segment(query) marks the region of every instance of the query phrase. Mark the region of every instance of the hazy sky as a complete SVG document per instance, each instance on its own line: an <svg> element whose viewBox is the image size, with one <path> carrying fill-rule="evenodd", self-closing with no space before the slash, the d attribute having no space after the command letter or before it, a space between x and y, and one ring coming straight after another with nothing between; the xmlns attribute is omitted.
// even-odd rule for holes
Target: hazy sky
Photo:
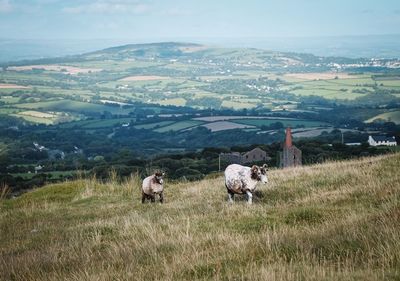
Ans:
<svg viewBox="0 0 400 281"><path fill-rule="evenodd" d="M190 38L226 38L259 37L318 36L398 34L400 29L400 0L233 0L96 0L92 1L80 0L0 0L0 38L24 38L37 39L64 38L79 39L114 38L138 40L147 40Z"/></svg>

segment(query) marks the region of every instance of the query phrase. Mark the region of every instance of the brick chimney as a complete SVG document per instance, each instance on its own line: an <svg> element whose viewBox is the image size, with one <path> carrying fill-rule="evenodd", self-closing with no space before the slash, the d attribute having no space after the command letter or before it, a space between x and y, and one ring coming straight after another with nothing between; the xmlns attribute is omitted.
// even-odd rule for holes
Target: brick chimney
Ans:
<svg viewBox="0 0 400 281"><path fill-rule="evenodd" d="M285 147L289 148L292 147L292 140L291 129L289 126L286 130L286 134Z"/></svg>

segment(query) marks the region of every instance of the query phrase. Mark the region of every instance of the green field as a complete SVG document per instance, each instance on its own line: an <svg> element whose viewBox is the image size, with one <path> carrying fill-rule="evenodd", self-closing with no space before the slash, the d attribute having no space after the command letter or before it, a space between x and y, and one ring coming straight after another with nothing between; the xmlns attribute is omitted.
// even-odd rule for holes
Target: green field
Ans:
<svg viewBox="0 0 400 281"><path fill-rule="evenodd" d="M194 120L190 120L186 121L179 121L170 125L169 125L153 130L160 133L171 131L180 131L189 128L199 125L203 124L205 122Z"/></svg>
<svg viewBox="0 0 400 281"><path fill-rule="evenodd" d="M389 122L393 122L397 124L400 124L400 111L390 111L392 112L388 112L380 114L365 121L367 122L367 123L375 121L382 120Z"/></svg>
<svg viewBox="0 0 400 281"><path fill-rule="evenodd" d="M337 79L315 80L310 80L292 81L289 79L292 83L284 87L284 89L288 90L292 93L302 96L311 96L309 95L321 96L328 99L342 99L353 100L366 94L356 92L362 90L372 92L374 91L373 87L375 86L382 89L398 89L400 86L400 80L377 80L371 79L372 75L365 75L354 78ZM283 78L287 80L287 77Z"/></svg>
<svg viewBox="0 0 400 281"><path fill-rule="evenodd" d="M225 101L224 99L221 106L227 108L232 108L236 110L245 109L250 109L256 107L256 103L243 102L229 101Z"/></svg>
<svg viewBox="0 0 400 281"><path fill-rule="evenodd" d="M56 121L52 118L47 118L32 116L20 114L10 114L10 116L12 116L16 117L21 118L29 122L41 124L50 125L54 124L54 121Z"/></svg>
<svg viewBox="0 0 400 281"><path fill-rule="evenodd" d="M129 117L124 118L103 119L89 120L84 120L73 122L63 124L59 125L61 128L75 128L90 129L109 128L113 127L117 125L121 125L125 123L131 123L131 121L135 121L135 118Z"/></svg>
<svg viewBox="0 0 400 281"><path fill-rule="evenodd" d="M135 125L134 127L137 129L152 129L161 127L169 125L173 123L175 123L175 121L160 121L162 122L158 122L146 124Z"/></svg>

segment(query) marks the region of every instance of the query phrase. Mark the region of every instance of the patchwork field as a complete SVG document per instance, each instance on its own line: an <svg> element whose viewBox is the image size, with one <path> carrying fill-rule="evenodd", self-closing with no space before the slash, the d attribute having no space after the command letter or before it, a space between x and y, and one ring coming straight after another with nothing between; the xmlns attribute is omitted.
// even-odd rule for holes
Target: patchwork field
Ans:
<svg viewBox="0 0 400 281"><path fill-rule="evenodd" d="M231 121L238 123L253 126L261 127L262 126L269 126L274 123L278 122L282 123L284 127L290 126L291 127L301 126L308 127L312 127L325 126L329 125L328 123L317 121L304 120L286 119L235 119Z"/></svg>
<svg viewBox="0 0 400 281"><path fill-rule="evenodd" d="M313 95L317 96L321 96L328 99L332 99L353 100L364 96L369 93L373 93L376 88L394 90L393 95L400 95L400 80L388 76L387 79L380 80L373 78L373 75L349 75L345 73L338 73L337 78L329 76L334 74L320 73L321 77L318 76L318 73L314 76L309 73L302 74L285 74L282 78L287 80L290 84L281 88L300 96L309 96ZM309 78L314 77L319 77L318 79L291 79L297 75L300 77L304 76ZM327 76L330 78L321 78Z"/></svg>
<svg viewBox="0 0 400 281"><path fill-rule="evenodd" d="M19 113L21 111L56 112L72 114L79 118L84 119L114 114L107 119L123 118L137 114L138 110L134 104L147 104L144 115L168 114L172 111L178 112L186 106L198 110L236 110L238 115L243 115L240 111L253 110L261 115L305 114L309 113L320 114L321 108L331 108L331 102L341 105L359 102L377 104L384 106L400 97L400 81L398 73L372 72L349 72L346 68L345 58L341 58L340 66L335 72L331 59L327 62L323 58L255 49L233 48L217 48L200 45L173 43L161 43L145 45L127 45L58 60L54 59L54 64L46 63L42 60L21 65L21 62L0 67L0 114L16 114L31 122L52 124L51 117ZM220 128L236 127L250 129L243 125L259 127L263 124L268 125L267 120L263 123L239 122L231 121ZM158 128L160 132L171 129L175 131L193 127L188 124L182 126ZM311 96L317 96L323 99L315 105ZM384 99L371 95L375 93L382 95ZM316 126L324 124L310 124L306 126ZM210 125L215 130L218 125ZM366 63L364 58L359 64ZM321 69L320 73L313 69Z"/></svg>

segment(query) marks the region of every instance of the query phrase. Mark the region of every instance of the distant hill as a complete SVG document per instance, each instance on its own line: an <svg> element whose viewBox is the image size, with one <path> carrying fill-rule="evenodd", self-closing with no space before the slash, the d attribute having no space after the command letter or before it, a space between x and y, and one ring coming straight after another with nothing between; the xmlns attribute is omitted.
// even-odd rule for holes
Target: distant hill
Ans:
<svg viewBox="0 0 400 281"><path fill-rule="evenodd" d="M400 204L399 175L400 154L282 170L274 170L269 173L270 184L258 188L253 205L248 206L240 196L232 206L226 202L226 191L221 177L190 183L184 182L172 183L166 178L166 204L140 204L140 179L134 175L128 181L120 183L110 174L109 182L101 183L93 179L73 181L44 187L11 200L0 199L0 279L5 280L229 280L237 279L264 280L398 280L400 276Z"/></svg>
<svg viewBox="0 0 400 281"><path fill-rule="evenodd" d="M347 57L354 58L364 57L369 58L373 57L384 58L400 58L400 35L371 35L367 36L305 37L292 37L286 38L282 37L262 38L213 39L202 38L194 38L183 40L187 42L203 42L207 45L241 48L257 48L285 52L309 53L319 56ZM108 39L86 40L71 39L67 40L60 39L56 40L0 39L0 62L40 59L48 57L59 57L90 52L106 48L109 46L126 45L130 42L138 40L120 39Z"/></svg>

